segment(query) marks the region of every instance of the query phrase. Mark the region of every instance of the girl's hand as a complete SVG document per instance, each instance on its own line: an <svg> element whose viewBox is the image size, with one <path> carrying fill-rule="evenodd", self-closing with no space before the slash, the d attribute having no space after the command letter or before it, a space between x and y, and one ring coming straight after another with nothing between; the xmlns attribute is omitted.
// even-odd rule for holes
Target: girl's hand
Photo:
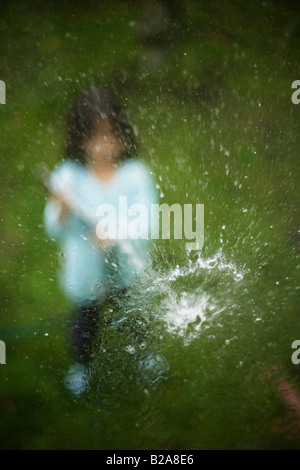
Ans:
<svg viewBox="0 0 300 470"><path fill-rule="evenodd" d="M103 238L99 238L95 231L92 237L94 242L100 249L109 250L113 247L115 241L111 239Z"/></svg>
<svg viewBox="0 0 300 470"><path fill-rule="evenodd" d="M59 215L59 219L61 222L65 220L67 216L71 209L66 199L63 195L64 194L58 194L58 193L52 195L52 198L59 207L60 211Z"/></svg>

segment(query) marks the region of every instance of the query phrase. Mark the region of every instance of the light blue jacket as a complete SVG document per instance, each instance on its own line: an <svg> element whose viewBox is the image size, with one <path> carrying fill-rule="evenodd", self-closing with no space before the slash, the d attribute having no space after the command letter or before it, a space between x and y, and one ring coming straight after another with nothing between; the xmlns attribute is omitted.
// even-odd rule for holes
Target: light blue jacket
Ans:
<svg viewBox="0 0 300 470"><path fill-rule="evenodd" d="M158 197L156 187L148 168L138 160L132 158L124 161L117 169L115 176L111 182L102 181L85 166L72 160L66 160L52 173L50 181L50 188L54 193L65 192L72 198L73 209L61 222L59 218L60 210L58 204L51 198L46 205L44 213L44 223L49 236L57 242L62 256L62 264L59 274L60 282L64 291L71 300L81 304L87 301L96 299L101 302L114 290L128 287L135 276L144 270L148 262L151 245L150 237L151 233L151 204L157 203ZM99 211L99 206L106 208L103 204L108 204L116 210L102 213L108 224L116 223L116 232L120 234L120 229L124 229L124 223L128 225L134 224L134 220L139 223L130 227L136 227L137 239L130 238L111 240L111 248L105 249L95 234L100 220L104 223ZM147 211L139 212L139 206L134 207L138 210L124 220L125 212L120 210L120 199L127 202L128 209L134 204L142 204Z"/></svg>

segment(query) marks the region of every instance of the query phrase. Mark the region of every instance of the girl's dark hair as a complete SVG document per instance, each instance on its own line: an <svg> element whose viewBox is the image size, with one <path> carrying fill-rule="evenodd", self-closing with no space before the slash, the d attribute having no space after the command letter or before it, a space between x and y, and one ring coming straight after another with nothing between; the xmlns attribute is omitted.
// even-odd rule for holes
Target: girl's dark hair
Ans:
<svg viewBox="0 0 300 470"><path fill-rule="evenodd" d="M84 148L86 142L92 135L98 125L104 120L108 119L112 126L113 131L124 145L124 151L120 159L122 159L136 156L137 146L135 135L133 129L119 103L116 96L112 90L106 87L90 88L78 96L69 111L67 118L66 157L72 159L76 160L85 165L86 163Z"/></svg>

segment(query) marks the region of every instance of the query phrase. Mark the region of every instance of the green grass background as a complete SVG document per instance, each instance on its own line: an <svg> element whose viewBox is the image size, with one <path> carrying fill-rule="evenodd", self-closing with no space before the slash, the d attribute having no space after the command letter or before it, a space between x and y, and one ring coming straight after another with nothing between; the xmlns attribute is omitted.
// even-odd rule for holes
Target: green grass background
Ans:
<svg viewBox="0 0 300 470"><path fill-rule="evenodd" d="M291 342L299 337L299 189L300 107L291 103L292 81L300 79L299 60L300 13L297 1L177 1L179 11L171 43L157 48L142 43L138 33L145 10L138 1L33 2L5 1L0 10L0 79L6 82L6 104L0 107L0 146L1 270L0 274L1 338L7 345L7 365L0 365L0 448L5 449L258 449L300 448L299 439L293 432L276 432L276 427L283 429L290 419L278 398L270 373L275 365L290 376L299 392L299 367L291 363ZM69 363L65 337L65 319L70 307L55 281L60 254L46 235L41 219L48 194L36 175L36 165L42 161L51 169L63 158L65 112L74 95L85 86L110 81L120 92L125 106L139 134L140 156L151 168L161 188L161 201L169 203L204 203L205 207L205 240L202 257L214 256L221 246L225 257L247 273L240 284L233 283L219 272L204 273L174 282L174 292L179 295L184 290L191 294L204 288L223 304L227 314L186 347L180 337L166 337L165 353L170 365L169 381L150 392L121 374L122 353L108 364L115 372L116 381L105 395L91 394L85 402L70 399L62 383ZM188 262L182 241L158 241L153 264L159 274ZM146 306L144 311L159 310L159 293L155 294ZM114 338L121 351L124 340L121 330ZM227 347L227 338L234 338Z"/></svg>

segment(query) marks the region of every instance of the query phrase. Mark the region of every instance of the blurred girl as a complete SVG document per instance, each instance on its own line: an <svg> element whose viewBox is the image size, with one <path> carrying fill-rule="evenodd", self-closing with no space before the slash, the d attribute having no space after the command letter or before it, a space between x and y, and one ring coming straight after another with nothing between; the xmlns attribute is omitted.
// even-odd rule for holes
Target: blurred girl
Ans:
<svg viewBox="0 0 300 470"><path fill-rule="evenodd" d="M148 170L136 157L136 142L133 130L129 124L113 93L105 88L93 88L79 96L70 110L67 121L66 157L52 174L49 183L51 196L46 206L44 216L45 226L51 238L56 240L63 255L60 282L65 292L73 302L74 306L71 323L71 341L76 363L71 366L67 380L71 389L81 391L86 371L85 367L90 360L92 343L97 331L97 324L100 306L108 296L129 286L134 276L142 272L146 265L150 247L144 235L134 240L116 235L107 240L107 234L96 226L99 221L97 209L101 205L109 204L115 208L116 233L128 223L120 213L119 202L121 197L126 197L128 207L134 204L142 204L151 215L151 204L157 202L156 190ZM150 218L144 221L144 231L150 231Z"/></svg>

